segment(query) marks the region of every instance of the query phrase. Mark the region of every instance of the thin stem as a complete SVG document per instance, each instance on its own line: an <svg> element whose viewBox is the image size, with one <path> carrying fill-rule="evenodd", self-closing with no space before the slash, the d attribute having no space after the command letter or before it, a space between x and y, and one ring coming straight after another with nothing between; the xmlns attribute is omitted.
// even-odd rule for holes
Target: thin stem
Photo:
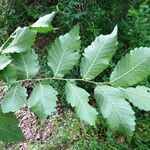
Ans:
<svg viewBox="0 0 150 150"><path fill-rule="evenodd" d="M52 77L48 78L44 78L30 79L19 80L12 82L15 83L19 83L27 81L37 81L50 80L55 80L68 81L78 81L85 82L97 85L98 84L103 84L101 85L108 84L110 83L106 82L101 82L89 81L82 79L71 79L63 78Z"/></svg>

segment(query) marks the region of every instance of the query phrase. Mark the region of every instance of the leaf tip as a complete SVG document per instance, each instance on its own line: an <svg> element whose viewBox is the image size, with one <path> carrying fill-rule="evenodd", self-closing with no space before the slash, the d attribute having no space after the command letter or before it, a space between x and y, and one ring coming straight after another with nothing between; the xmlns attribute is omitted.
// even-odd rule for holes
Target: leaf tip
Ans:
<svg viewBox="0 0 150 150"><path fill-rule="evenodd" d="M52 19L55 17L56 13L54 10L50 15Z"/></svg>
<svg viewBox="0 0 150 150"><path fill-rule="evenodd" d="M116 35L118 31L118 26L116 25L113 30L112 33Z"/></svg>

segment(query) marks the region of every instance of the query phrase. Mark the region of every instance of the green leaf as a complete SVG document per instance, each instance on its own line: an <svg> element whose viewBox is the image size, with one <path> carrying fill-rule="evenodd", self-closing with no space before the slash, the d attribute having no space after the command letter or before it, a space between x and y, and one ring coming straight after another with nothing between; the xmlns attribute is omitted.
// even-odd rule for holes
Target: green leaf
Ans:
<svg viewBox="0 0 150 150"><path fill-rule="evenodd" d="M17 28L10 36L4 43L0 48L0 52L4 49L8 47L13 40L17 31L19 28Z"/></svg>
<svg viewBox="0 0 150 150"><path fill-rule="evenodd" d="M56 107L57 95L58 94L56 90L55 90L49 85L47 85L39 83L40 84L37 84L34 88L32 93L28 101L28 105L32 112L33 112L38 116L40 120L43 120L47 118L47 116L51 115L56 109L54 108Z"/></svg>
<svg viewBox="0 0 150 150"><path fill-rule="evenodd" d="M0 70L3 70L6 66L10 64L12 60L11 61L10 56L2 55L0 55Z"/></svg>
<svg viewBox="0 0 150 150"><path fill-rule="evenodd" d="M19 84L12 86L5 95L2 101L1 107L3 112L5 113L10 112L16 112L20 110L21 108L25 106L26 102L27 93L26 88Z"/></svg>
<svg viewBox="0 0 150 150"><path fill-rule="evenodd" d="M32 47L30 46L33 46L35 40L36 34L37 32L33 30L28 27L21 28L19 27L16 31L16 33L13 40L12 41L5 49L2 49L2 53L4 54L5 53L15 53L13 52L19 53L24 52L29 49Z"/></svg>
<svg viewBox="0 0 150 150"><path fill-rule="evenodd" d="M135 130L135 119L134 112L131 107L127 101L125 101L123 93L121 90L110 86L104 85L102 86L97 86L94 91L95 98L102 114L104 118L106 118L108 123L110 127L113 131L118 131L124 133L127 137L129 141L131 139L129 138L133 135L133 131Z"/></svg>
<svg viewBox="0 0 150 150"><path fill-rule="evenodd" d="M7 67L0 71L0 80L3 80L5 82L9 82L10 83L14 81L16 81L17 77L17 74L14 66L12 65L8 65Z"/></svg>
<svg viewBox="0 0 150 150"><path fill-rule="evenodd" d="M19 84L12 86L5 95L3 100L2 101L1 107L3 112L5 113L10 112L16 112L20 110L20 108L24 107L26 103L27 93L26 88Z"/></svg>
<svg viewBox="0 0 150 150"><path fill-rule="evenodd" d="M123 91L126 99L127 99L132 103L134 103L132 104L142 110L149 111L150 111L150 88L149 88L142 86L138 86L135 88L130 88L124 89L122 88Z"/></svg>
<svg viewBox="0 0 150 150"><path fill-rule="evenodd" d="M82 120L91 125L94 125L95 127L95 121L97 118L97 114L98 114L96 110L94 109L96 108L94 108L88 104L90 94L85 91L85 90L81 88L76 86L75 84L68 82L67 84L66 82L65 90L66 94L66 98L68 102L69 103L70 103L73 108L74 106L78 117Z"/></svg>
<svg viewBox="0 0 150 150"><path fill-rule="evenodd" d="M70 32L62 36L61 36L57 39L55 41L52 45L51 49L49 50L48 63L48 64L51 68L53 72L55 78L56 77L62 77L66 74L72 69L74 65L76 65L80 56L78 52L74 52L77 50L79 50L80 46L80 40L79 31L79 27L77 26L75 26Z"/></svg>
<svg viewBox="0 0 150 150"><path fill-rule="evenodd" d="M150 48L146 47L139 47L141 48L136 48L133 50L120 60L112 73L110 79L110 84L114 85L115 86L121 86L126 87L131 86L136 84L140 81L141 81L149 75L150 75Z"/></svg>
<svg viewBox="0 0 150 150"><path fill-rule="evenodd" d="M51 26L50 24L53 19L55 15L55 12L50 13L52 14L48 14L42 17L41 17L32 25L30 26L34 29L38 31L36 32L45 33L46 33L53 30L52 24Z"/></svg>
<svg viewBox="0 0 150 150"><path fill-rule="evenodd" d="M116 26L111 34L107 35L101 35L95 39L95 40L91 45L86 48L85 48L83 56L84 56L82 59L80 68L81 76L86 80L91 80L95 78L97 76L107 68L111 59L113 55L116 51L118 42L117 41L117 26Z"/></svg>
<svg viewBox="0 0 150 150"><path fill-rule="evenodd" d="M6 143L13 142L17 142L21 141L25 139L23 134L21 130L18 126L19 122L18 121L13 113L8 113L6 114L2 113L1 109L0 111L0 141L2 141Z"/></svg>
<svg viewBox="0 0 150 150"><path fill-rule="evenodd" d="M31 78L35 77L38 72L40 67L39 66L38 56L33 49L31 50L30 48L28 51L23 53L17 54L17 53L12 55L13 61L14 66L15 64L16 70L18 74L21 78Z"/></svg>

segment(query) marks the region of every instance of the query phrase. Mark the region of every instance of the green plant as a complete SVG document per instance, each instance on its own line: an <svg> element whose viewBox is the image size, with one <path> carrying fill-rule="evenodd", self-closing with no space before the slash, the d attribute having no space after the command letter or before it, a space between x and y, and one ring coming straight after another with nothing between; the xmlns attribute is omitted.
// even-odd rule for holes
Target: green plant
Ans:
<svg viewBox="0 0 150 150"><path fill-rule="evenodd" d="M149 42L150 36L149 24L150 18L150 8L148 4L148 1L146 1L141 4L139 9L137 10L134 8L129 9L128 12L128 25L126 22L126 26L130 29L127 34L130 38L129 41L130 39L130 44L131 46L129 47L140 46L138 45L142 46L144 45L146 46L150 46L150 40Z"/></svg>
<svg viewBox="0 0 150 150"><path fill-rule="evenodd" d="M56 81L61 81L65 83L66 101L74 107L77 115L80 119L89 124L95 126L95 122L98 114L97 110L89 104L89 98L90 94L84 89L78 86L77 83L82 82L86 83L94 87L94 96L97 102L98 110L108 122L110 128L114 131L118 131L125 134L129 141L135 129L135 119L134 112L130 106L129 102L141 109L146 111L150 111L150 105L149 100L150 96L150 92L149 88L143 86L131 87L136 85L150 74L150 70L149 66L150 60L150 48L144 47L136 48L120 60L116 66L110 77L110 81L102 82L98 82L94 81L95 77L97 76L107 68L112 57L116 52L118 43L117 40L117 25L111 34L98 36L92 43L91 45L85 48L80 65L80 71L81 77L75 78L64 78L75 65L79 62L80 56L79 50L81 43L79 33L79 25L75 26L70 32L57 38L48 50L47 63L51 69L53 76L42 77L40 78L36 77L40 67L38 59L38 56L31 47L33 46L37 32L44 33L54 30L54 28L50 25L55 13L53 13L37 19L37 22L30 26L31 27L17 28L15 31L1 47L0 50L1 53L0 58L0 79L3 80L3 85L7 90L2 101L1 108L3 113L13 112L17 111L26 105L37 115L40 120L44 120L55 111L58 92L50 85ZM28 81L31 81L35 83L31 95L27 93L26 88L21 84ZM3 138L0 131L1 140L8 141L22 139L12 131L14 135L5 134L5 136L11 137L11 139ZM4 127L6 134L8 130Z"/></svg>

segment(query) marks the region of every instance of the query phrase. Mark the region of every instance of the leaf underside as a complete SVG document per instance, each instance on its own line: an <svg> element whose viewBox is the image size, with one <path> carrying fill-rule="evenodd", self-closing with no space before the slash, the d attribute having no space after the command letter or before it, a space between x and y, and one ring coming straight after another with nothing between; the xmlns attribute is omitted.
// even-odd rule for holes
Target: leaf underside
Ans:
<svg viewBox="0 0 150 150"><path fill-rule="evenodd" d="M28 105L32 112L33 112L38 116L40 120L44 120L45 119L55 111L56 111L56 107L57 95L58 94L56 90L55 90L49 85L47 85L39 83L40 84L37 84L34 88L32 93L28 101Z"/></svg>
<svg viewBox="0 0 150 150"><path fill-rule="evenodd" d="M135 119L134 112L131 107L127 101L125 101L124 96L121 90L110 86L105 85L101 86L98 85L95 89L94 92L95 98L96 100L101 113L102 113L103 117L106 118L108 123L110 127L113 131L118 131L125 134L127 137L129 141L131 139L129 138L133 135L133 131L135 130Z"/></svg>
<svg viewBox="0 0 150 150"><path fill-rule="evenodd" d="M2 101L1 107L3 112L5 113L10 112L14 112L18 111L23 107L25 106L26 102L27 92L25 88L26 87L21 86L23 85L18 84L13 86L12 86L5 95Z"/></svg>
<svg viewBox="0 0 150 150"><path fill-rule="evenodd" d="M111 34L107 35L101 35L95 39L95 41L89 46L84 50L83 56L81 63L80 70L82 78L86 80L91 80L95 78L97 76L107 68L109 64L109 62L116 51L118 42L117 41L117 26L116 26Z"/></svg>
<svg viewBox="0 0 150 150"><path fill-rule="evenodd" d="M66 84L65 88L66 94L66 98L67 102L71 104L72 107L75 107L76 112L78 117L82 120L91 125L94 125L95 127L95 121L97 117L97 113L98 114L96 110L94 109L96 108L94 108L88 104L90 94L85 91L85 90L81 88L76 86L75 84L69 82L67 83Z"/></svg>
<svg viewBox="0 0 150 150"><path fill-rule="evenodd" d="M80 43L79 28L78 26L75 26L70 32L62 36L61 36L57 39L55 41L52 45L48 52L48 64L51 68L53 72L55 78L56 77L62 77L66 74L72 69L73 69L73 66L77 64L79 57L80 57L79 52L74 52L77 51L78 51L80 47Z"/></svg>
<svg viewBox="0 0 150 150"><path fill-rule="evenodd" d="M15 53L13 52L19 53L24 52L29 49L32 47L30 46L33 46L35 40L36 34L37 32L33 30L28 27L20 28L19 26L18 29L17 28L16 33L13 40L12 41L6 48L1 50L3 54L6 53Z"/></svg>
<svg viewBox="0 0 150 150"><path fill-rule="evenodd" d="M7 67L0 71L0 80L3 80L5 82L10 83L16 80L17 78L17 74L14 66L12 65L8 65Z"/></svg>
<svg viewBox="0 0 150 150"><path fill-rule="evenodd" d="M52 14L48 14L44 16L39 18L33 25L30 26L38 32L42 33L46 33L53 30L53 28L51 24L50 26L52 19L53 21L54 15L55 17L55 12L50 13Z"/></svg>
<svg viewBox="0 0 150 150"><path fill-rule="evenodd" d="M18 54L13 54L12 56L13 60L13 64L14 64L16 70L19 77L20 78L26 78L26 79L35 77L38 72L40 67L39 66L38 56L33 49L30 49L26 52L25 52Z"/></svg>
<svg viewBox="0 0 150 150"><path fill-rule="evenodd" d="M137 86L136 88L132 88L130 87L126 89L122 89L124 93L126 99L127 99L132 103L134 103L132 104L142 110L149 111L150 111L150 88L149 88L142 86Z"/></svg>
<svg viewBox="0 0 150 150"><path fill-rule="evenodd" d="M0 70L2 70L11 63L12 60L11 60L9 56L4 55L0 55Z"/></svg>
<svg viewBox="0 0 150 150"><path fill-rule="evenodd" d="M119 86L126 87L134 85L141 81L149 75L150 75L150 65L149 67L150 61L150 48L144 47L139 47L141 48L136 48L133 50L120 60L112 73L110 79L110 84L111 84L115 86Z"/></svg>

